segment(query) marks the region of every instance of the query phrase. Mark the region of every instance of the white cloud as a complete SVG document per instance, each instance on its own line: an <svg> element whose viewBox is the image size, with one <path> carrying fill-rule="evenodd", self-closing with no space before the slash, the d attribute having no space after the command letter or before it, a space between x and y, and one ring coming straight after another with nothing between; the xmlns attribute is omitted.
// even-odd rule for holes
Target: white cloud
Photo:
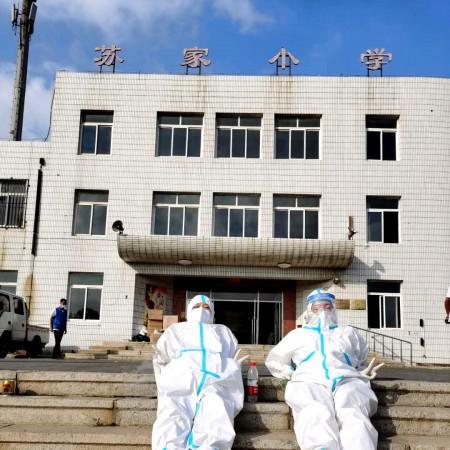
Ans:
<svg viewBox="0 0 450 450"><path fill-rule="evenodd" d="M46 84L44 78L28 76L26 94L25 104L24 123L22 136L23 140L41 138L46 137L49 123L49 115L52 90ZM2 88L0 91L0 139L9 139L13 88L15 72L15 65L11 63L6 63L2 62L0 65L0 85Z"/></svg>
<svg viewBox="0 0 450 450"><path fill-rule="evenodd" d="M242 32L247 32L254 29L259 26L266 24L272 21L271 17L258 11L251 0L213 0L213 5L218 13L229 17L234 22L238 24Z"/></svg>

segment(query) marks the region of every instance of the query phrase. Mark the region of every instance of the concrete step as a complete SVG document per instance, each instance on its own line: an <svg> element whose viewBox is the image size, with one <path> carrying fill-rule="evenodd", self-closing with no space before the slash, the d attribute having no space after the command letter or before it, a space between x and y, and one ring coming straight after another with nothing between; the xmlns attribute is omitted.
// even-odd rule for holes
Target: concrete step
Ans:
<svg viewBox="0 0 450 450"><path fill-rule="evenodd" d="M98 449L145 450L151 450L151 429L147 426L142 427L78 426L43 425L27 424L29 425L0 425L0 450L94 450ZM288 431L262 432L248 432L238 433L233 448L235 450L299 450L293 432ZM379 439L378 450L450 450L450 441L446 438L415 435L407 435Z"/></svg>

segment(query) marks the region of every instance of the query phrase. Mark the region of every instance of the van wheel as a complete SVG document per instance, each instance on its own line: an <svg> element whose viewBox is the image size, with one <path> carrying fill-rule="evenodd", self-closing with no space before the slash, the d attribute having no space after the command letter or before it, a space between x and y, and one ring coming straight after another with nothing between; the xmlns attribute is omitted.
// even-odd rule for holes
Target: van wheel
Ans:
<svg viewBox="0 0 450 450"><path fill-rule="evenodd" d="M38 356L42 351L42 345L40 337L36 336L37 337L34 337L30 345L29 351L28 352L28 356L33 358Z"/></svg>

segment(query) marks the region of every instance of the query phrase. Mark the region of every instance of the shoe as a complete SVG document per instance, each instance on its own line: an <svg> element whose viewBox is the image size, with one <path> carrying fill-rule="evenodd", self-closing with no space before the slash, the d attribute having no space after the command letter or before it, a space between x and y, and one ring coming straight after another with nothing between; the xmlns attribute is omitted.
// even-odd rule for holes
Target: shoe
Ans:
<svg viewBox="0 0 450 450"><path fill-rule="evenodd" d="M450 322L448 318L447 317L444 321L446 324L450 324Z"/></svg>

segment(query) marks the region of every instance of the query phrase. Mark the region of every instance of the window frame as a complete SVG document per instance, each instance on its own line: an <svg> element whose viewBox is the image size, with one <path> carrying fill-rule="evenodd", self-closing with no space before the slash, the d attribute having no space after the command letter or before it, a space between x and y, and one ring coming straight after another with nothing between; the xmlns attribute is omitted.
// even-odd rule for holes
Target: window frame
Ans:
<svg viewBox="0 0 450 450"><path fill-rule="evenodd" d="M282 115L275 115L275 144L274 159L284 159L291 160L289 159L302 160L321 160L321 134L320 132L321 128L320 124L322 117L317 115L312 116L308 115L295 115L289 118L296 120L296 126L277 126L277 119L289 117ZM277 156L277 140L278 132L286 132L287 130L289 133L289 154L288 158L281 158ZM292 141L291 137L293 131L303 131L303 158L292 157ZM318 154L317 158L306 158L307 150L307 135L308 131L318 132L318 148L317 150ZM319 120L319 127L308 126L308 127L298 125L300 121L305 119L315 119Z"/></svg>
<svg viewBox="0 0 450 450"><path fill-rule="evenodd" d="M367 243L388 244L401 244L400 234L400 197L366 196L366 206L367 228ZM384 217L385 212L393 212L397 213L397 242L385 242ZM380 223L381 229L381 240L370 240L370 228L369 213L381 213L381 219ZM397 208L370 208L368 205L369 199L384 199L397 200Z"/></svg>
<svg viewBox="0 0 450 450"><path fill-rule="evenodd" d="M273 237L277 239L290 239L313 240L320 240L320 226L321 222L320 211L320 205L321 195L306 195L284 194L273 194ZM300 198L304 198L306 197L313 198L317 198L319 201L319 207L309 207L297 206L293 207L289 206L275 206L274 201L276 197L286 197L295 198L296 204L298 204ZM288 211L288 216L287 227L288 236L284 237L275 237L275 211ZM300 238L291 237L290 228L290 219L291 211L302 211L303 223L302 237ZM306 211L310 211L317 212L317 219L318 223L317 228L317 238L305 238L305 230L306 224L305 215Z"/></svg>
<svg viewBox="0 0 450 450"><path fill-rule="evenodd" d="M402 329L402 296L401 292L402 282L400 281L393 281L389 280L388 282L393 284L398 282L399 288L399 293L376 291L367 289L367 323L368 329ZM369 327L369 296L378 296L378 306L379 328ZM386 297L394 297L396 302L395 310L396 314L395 321L397 326L393 327L386 327ZM375 280L378 281L382 281L386 282L386 280Z"/></svg>
<svg viewBox="0 0 450 450"><path fill-rule="evenodd" d="M252 160L261 159L262 130L262 116L258 114L216 114L216 133L215 158L224 159L231 159L235 158L240 159L248 159ZM233 136L234 130L244 131L245 135L244 140L244 156L233 156ZM257 131L259 132L259 140L258 157L248 157L248 130ZM219 130L230 130L229 145L229 156L218 156ZM246 125L242 126L240 125L242 117L247 118L259 118L261 122L259 126L254 126ZM236 125L219 125L217 120L223 117L233 117L237 118L238 124Z"/></svg>
<svg viewBox="0 0 450 450"><path fill-rule="evenodd" d="M202 156L203 151L203 128L204 114L200 113L181 113L159 112L157 114L157 134L156 157L168 157L191 158L198 158ZM174 129L186 129L185 150L184 155L173 155L174 147ZM189 129L200 129L200 143L199 154L194 156L188 155L189 133ZM159 151L160 143L160 130L163 128L171 129L171 146L169 155L161 155ZM202 121L201 125L186 124L182 124L182 117L193 116L200 117ZM178 119L178 124L160 124L160 117L165 115L179 118Z"/></svg>
<svg viewBox="0 0 450 450"><path fill-rule="evenodd" d="M97 323L101 321L103 305L103 289L104 273L96 272L93 273L102 275L102 285L94 284L71 284L70 278L73 273L80 274L80 273L87 274L92 274L93 272L70 272L68 282L68 321L73 321L85 323L88 322L95 322ZM93 289L100 290L100 298L99 319L86 319L86 311L87 297L88 289ZM79 289L84 289L83 317L84 318L70 318L70 311L72 295L72 288Z"/></svg>
<svg viewBox="0 0 450 450"><path fill-rule="evenodd" d="M25 228L28 194L29 185L28 180L24 179L15 179L12 178L8 179L0 179L0 197L6 197L6 202L4 218L4 224L0 223L0 228L8 229L11 228L16 228L18 229ZM18 197L23 198L22 216L20 224L8 225L8 221L10 210L11 197ZM16 185L21 184L24 188L24 192L1 192L1 184L8 184L12 185Z"/></svg>
<svg viewBox="0 0 450 450"><path fill-rule="evenodd" d="M398 139L397 128L393 129L394 128L366 128L366 159L376 161L399 161L398 154ZM380 158L369 158L368 151L369 153L368 142L368 132L379 132L380 148ZM385 159L384 156L383 135L386 134L395 134L395 159Z"/></svg>
<svg viewBox="0 0 450 450"><path fill-rule="evenodd" d="M260 194L248 194L239 193L241 194L225 193L214 193L213 196L213 220L212 233L214 237L239 238L258 238L260 230L260 202L261 198ZM243 236L230 236L230 214L231 210L239 210L243 211L242 220L242 224ZM256 236L245 236L245 228L246 210L253 210L251 211L257 210L257 231ZM225 236L215 235L216 222L216 216L215 211L220 209L221 210L227 210L227 235ZM234 205L214 205L214 198L217 194L217 196L224 195L231 196L235 196L235 201ZM238 205L240 195L245 196L250 196L258 198L258 206L250 205Z"/></svg>
<svg viewBox="0 0 450 450"><path fill-rule="evenodd" d="M106 227L108 220L108 214L109 190L92 190L78 189L75 190L74 209L72 231L72 236L92 236L90 237L99 236L107 236ZM79 205L84 206L91 206L90 210L89 233L77 233L75 229L77 221L77 214ZM94 214L94 206L106 206L105 225L105 230L104 234L92 234L92 229ZM88 193L86 192L99 193L104 193L108 196L107 200L103 202L99 201L77 201L78 193Z"/></svg>
<svg viewBox="0 0 450 450"><path fill-rule="evenodd" d="M114 111L107 111L101 110L97 111L93 110L82 110L80 114L80 126L79 137L78 154L80 155L107 156L111 155L112 151L113 135L114 129L113 125L114 121ZM89 152L82 152L83 134L83 130L84 126L95 126L95 148L93 153ZM111 133L109 149L109 153L98 153L98 147L99 127L108 127L111 129ZM111 115L111 122L87 121L83 121L83 114Z"/></svg>
<svg viewBox="0 0 450 450"><path fill-rule="evenodd" d="M171 192L159 191L153 193L152 216L152 224L151 228L152 232L152 235L161 236L198 236L200 225L200 213L201 193L191 192ZM183 215L182 234L170 234L170 220L171 216L170 209L173 208L180 208L183 207ZM168 207L168 214L167 225L166 229L167 233L163 234L155 233L156 216L156 212L158 207ZM197 232L195 235L189 234L184 234L185 230L186 220L186 209L197 209ZM176 195L176 203L155 203L155 195L158 194ZM199 195L199 200L197 204L191 203L179 203L179 195Z"/></svg>

